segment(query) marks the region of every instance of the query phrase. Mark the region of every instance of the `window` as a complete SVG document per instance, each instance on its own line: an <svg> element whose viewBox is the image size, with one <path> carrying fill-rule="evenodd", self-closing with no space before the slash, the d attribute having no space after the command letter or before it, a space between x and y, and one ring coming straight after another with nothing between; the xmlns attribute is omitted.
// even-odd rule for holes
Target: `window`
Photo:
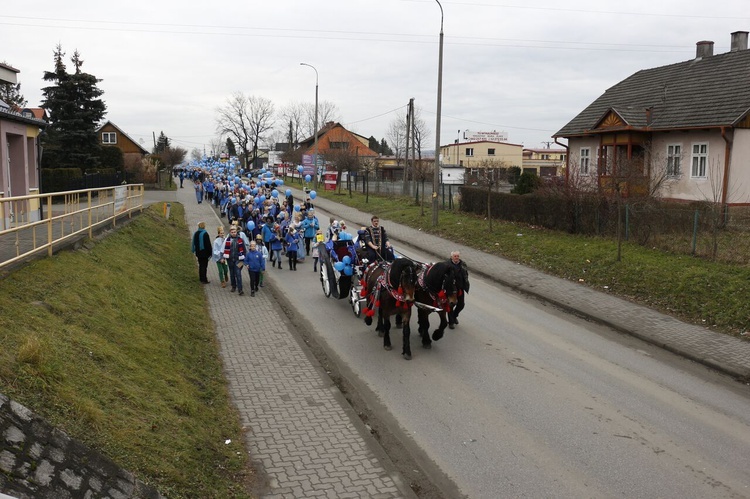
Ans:
<svg viewBox="0 0 750 499"><path fill-rule="evenodd" d="M706 170L708 154L708 144L705 143L692 144L691 177L704 178L706 177Z"/></svg>
<svg viewBox="0 0 750 499"><path fill-rule="evenodd" d="M550 160L550 155L548 154L542 154L541 157L542 160Z"/></svg>
<svg viewBox="0 0 750 499"><path fill-rule="evenodd" d="M489 150L488 148L488 155L490 156L494 156L495 154L495 150L494 148L490 148Z"/></svg>
<svg viewBox="0 0 750 499"><path fill-rule="evenodd" d="M337 142L331 141L330 144L329 148L332 149L348 149L349 142Z"/></svg>
<svg viewBox="0 0 750 499"><path fill-rule="evenodd" d="M681 145L677 144L667 145L667 172L666 172L668 176L679 176L681 173Z"/></svg>
<svg viewBox="0 0 750 499"><path fill-rule="evenodd" d="M116 132L103 132L102 135L102 143L105 144L115 144L117 143Z"/></svg>
<svg viewBox="0 0 750 499"><path fill-rule="evenodd" d="M584 175L589 175L590 157L590 148L580 148L580 173Z"/></svg>
<svg viewBox="0 0 750 499"><path fill-rule="evenodd" d="M468 157L473 157L474 153L474 149L472 148L466 148L466 154L464 154Z"/></svg>

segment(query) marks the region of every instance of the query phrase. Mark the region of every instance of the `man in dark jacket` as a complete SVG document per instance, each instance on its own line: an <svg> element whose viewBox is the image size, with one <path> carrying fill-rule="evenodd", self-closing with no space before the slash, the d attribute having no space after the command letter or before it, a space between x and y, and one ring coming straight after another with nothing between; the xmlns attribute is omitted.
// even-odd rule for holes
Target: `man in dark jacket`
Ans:
<svg viewBox="0 0 750 499"><path fill-rule="evenodd" d="M449 263L454 267L456 275L456 284L458 291L456 304L451 309L448 315L450 329L454 329L458 322L458 315L463 310L465 303L465 295L469 290L469 286L468 269L465 263L460 258L460 252L456 250L451 252Z"/></svg>
<svg viewBox="0 0 750 499"><path fill-rule="evenodd" d="M210 236L205 229L205 222L200 222L198 225L198 230L193 234L191 251L196 255L199 265L199 278L201 283L208 284L207 275L207 269L209 260L212 256L212 244Z"/></svg>

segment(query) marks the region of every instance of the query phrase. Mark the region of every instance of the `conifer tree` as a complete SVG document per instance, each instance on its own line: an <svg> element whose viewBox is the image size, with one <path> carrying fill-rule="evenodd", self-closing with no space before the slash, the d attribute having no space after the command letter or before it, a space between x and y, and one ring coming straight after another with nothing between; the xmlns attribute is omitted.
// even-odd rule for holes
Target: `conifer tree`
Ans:
<svg viewBox="0 0 750 499"><path fill-rule="evenodd" d="M99 167L101 151L96 132L96 127L106 114L106 105L100 97L104 93L96 85L101 81L94 76L82 71L83 62L77 50L71 59L74 67L74 73L68 73L64 60L65 55L59 44L54 51L54 71L45 71L43 79L51 84L43 89L42 107L47 110L50 122L44 143L45 151L43 158L43 167L52 167L79 168L83 170Z"/></svg>

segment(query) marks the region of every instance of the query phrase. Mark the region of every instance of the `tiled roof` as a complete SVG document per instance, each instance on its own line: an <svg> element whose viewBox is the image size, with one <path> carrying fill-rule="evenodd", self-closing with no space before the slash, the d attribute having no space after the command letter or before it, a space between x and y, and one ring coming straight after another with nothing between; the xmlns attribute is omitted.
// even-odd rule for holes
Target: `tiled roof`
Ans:
<svg viewBox="0 0 750 499"><path fill-rule="evenodd" d="M594 128L609 111L615 111L630 127L657 130L726 126L730 126L743 119L750 109L750 50L742 50L706 57L637 72L609 89L554 135L562 137L580 135ZM651 123L647 123L647 111L651 107Z"/></svg>

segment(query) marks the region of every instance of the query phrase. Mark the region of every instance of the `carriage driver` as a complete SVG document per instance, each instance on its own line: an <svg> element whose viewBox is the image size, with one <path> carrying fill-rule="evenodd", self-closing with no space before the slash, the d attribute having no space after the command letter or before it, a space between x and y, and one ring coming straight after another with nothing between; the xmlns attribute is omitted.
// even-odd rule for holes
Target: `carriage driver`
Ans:
<svg viewBox="0 0 750 499"><path fill-rule="evenodd" d="M392 261L394 257L391 245L384 228L379 225L379 219L376 215L371 217L371 226L366 229L365 237L365 241L368 254L368 258L370 262L381 260Z"/></svg>

